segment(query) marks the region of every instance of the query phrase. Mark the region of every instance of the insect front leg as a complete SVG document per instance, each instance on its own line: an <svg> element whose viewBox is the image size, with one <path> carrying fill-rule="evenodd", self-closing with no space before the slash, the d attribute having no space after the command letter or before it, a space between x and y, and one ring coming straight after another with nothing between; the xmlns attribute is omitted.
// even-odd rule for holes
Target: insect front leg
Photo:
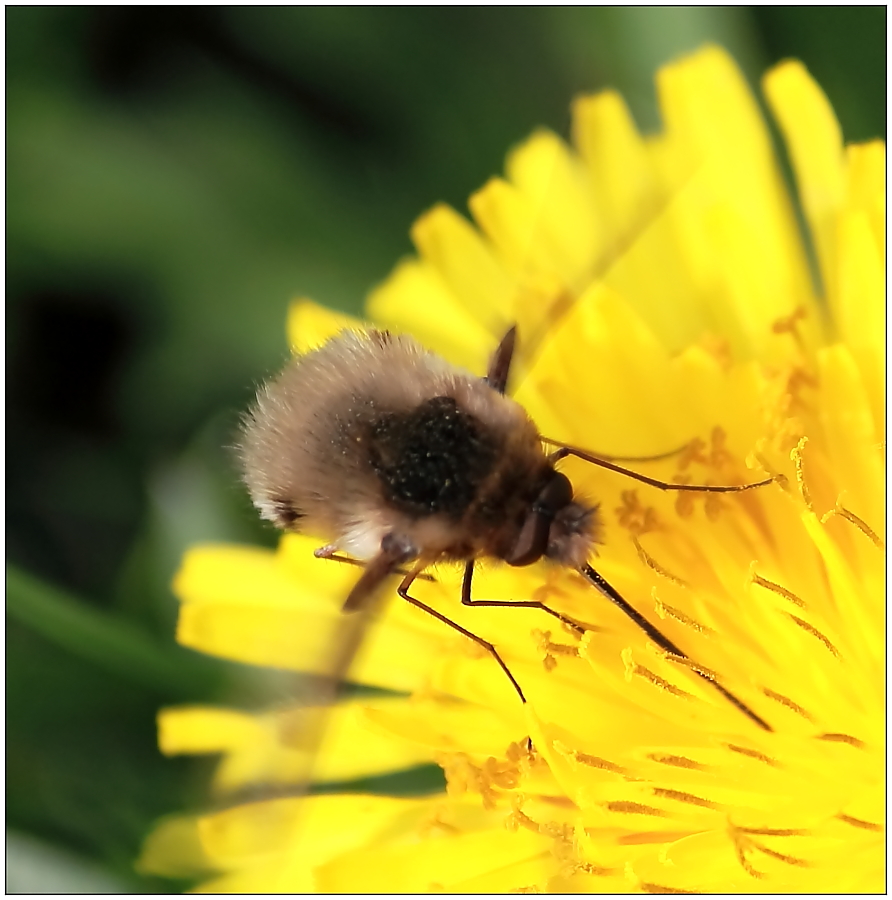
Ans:
<svg viewBox="0 0 892 900"><path fill-rule="evenodd" d="M579 635L584 634L587 629L583 626L559 612L538 601L531 600L525 601L473 600L471 596L472 583L475 564L472 560L466 563L462 586L461 601L464 606L491 607L505 607L538 609L551 615L556 618Z"/></svg>

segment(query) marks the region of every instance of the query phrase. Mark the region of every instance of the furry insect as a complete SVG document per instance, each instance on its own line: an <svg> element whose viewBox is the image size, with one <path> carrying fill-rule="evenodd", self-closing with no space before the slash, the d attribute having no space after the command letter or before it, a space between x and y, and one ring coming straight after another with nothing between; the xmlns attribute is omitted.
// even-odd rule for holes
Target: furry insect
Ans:
<svg viewBox="0 0 892 900"><path fill-rule="evenodd" d="M260 391L245 420L241 452L245 482L260 515L280 528L323 535L332 542L316 551L318 556L360 563L365 569L345 600L345 612L363 608L389 575L403 573L398 595L483 646L500 666L524 703L525 694L494 646L409 594L410 587L428 565L446 560L465 563L461 600L464 605L538 608L581 633L585 628L539 601L484 601L471 599L475 560L489 557L514 566L527 566L543 558L575 570L634 621L662 650L686 661L688 656L627 602L589 563L601 525L597 505L575 496L570 480L554 466L568 455L623 474L660 489L728 493L770 484L771 479L748 485L713 486L673 484L646 477L578 448L544 439L522 406L504 394L517 335L512 327L497 347L485 378L476 377L453 366L409 338L380 331L343 332L318 349L292 361ZM770 730L768 724L716 681L713 675L690 666L760 727ZM548 455L542 443L558 447Z"/></svg>

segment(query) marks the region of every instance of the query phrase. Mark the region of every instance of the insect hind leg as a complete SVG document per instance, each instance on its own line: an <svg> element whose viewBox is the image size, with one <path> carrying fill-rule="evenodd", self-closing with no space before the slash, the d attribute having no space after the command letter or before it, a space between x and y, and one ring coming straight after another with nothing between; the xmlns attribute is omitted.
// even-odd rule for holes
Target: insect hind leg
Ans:
<svg viewBox="0 0 892 900"><path fill-rule="evenodd" d="M414 571L408 573L402 581L397 589L399 596L411 604L432 616L470 639L488 651L494 658L508 678L520 698L521 702L526 703L526 698L519 684L496 649L494 645L477 635L430 607L410 595L408 591L420 572Z"/></svg>

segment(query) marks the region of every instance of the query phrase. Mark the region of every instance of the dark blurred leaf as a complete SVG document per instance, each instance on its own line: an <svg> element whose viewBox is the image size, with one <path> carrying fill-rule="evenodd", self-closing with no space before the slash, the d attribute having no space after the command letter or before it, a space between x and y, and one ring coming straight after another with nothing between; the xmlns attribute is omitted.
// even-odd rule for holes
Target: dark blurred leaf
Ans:
<svg viewBox="0 0 892 900"><path fill-rule="evenodd" d="M213 696L220 688L219 671L211 661L173 645L164 646L128 622L98 611L67 594L8 564L6 572L7 614L80 658L87 660L113 674L153 689L174 699L193 699Z"/></svg>

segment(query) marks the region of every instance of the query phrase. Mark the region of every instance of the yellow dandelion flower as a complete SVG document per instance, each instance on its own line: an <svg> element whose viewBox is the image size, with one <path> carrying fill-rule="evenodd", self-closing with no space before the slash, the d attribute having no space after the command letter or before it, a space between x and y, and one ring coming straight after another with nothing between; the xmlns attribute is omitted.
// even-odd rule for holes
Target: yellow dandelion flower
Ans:
<svg viewBox="0 0 892 900"><path fill-rule="evenodd" d="M459 574L445 567L413 588L419 598L495 644L529 700L524 706L489 653L395 597L376 618L349 679L403 693L341 703L331 716L314 778L327 783L436 761L445 771L447 791L422 797L326 794L262 800L162 824L146 845L142 866L172 873L205 873L210 891L447 892L566 891L855 892L884 890L884 222L884 144L845 145L828 101L800 63L785 62L767 74L762 88L790 156L816 265L810 263L764 122L737 68L723 51L709 47L658 72L664 131L650 139L639 136L620 97L609 91L574 103L573 148L540 131L509 156L506 179L493 179L470 200L476 228L446 206L430 210L412 229L419 256L403 262L368 301L370 320L413 335L452 361L481 374L501 328L516 321L520 337L514 393L546 436L601 454L648 457L685 445L682 453L635 465L650 478L733 485L776 475L770 486L734 495L663 493L576 459L560 464L581 494L598 500L605 526L597 570L688 656L668 654L574 572L542 566L482 568L473 586L477 598L541 600L587 627L582 635L534 609L461 608ZM255 664L319 672L356 571L312 558L318 540L288 534L276 550L198 546L187 555L175 585L182 602L178 639L190 647ZM263 714L196 708L161 713L161 747L167 753L222 753L216 784L224 792L260 783L289 786L306 771L306 711L282 708ZM319 344L346 324L342 318L302 301L293 307L288 328L297 352ZM714 678L765 722L761 725L714 689Z"/></svg>

